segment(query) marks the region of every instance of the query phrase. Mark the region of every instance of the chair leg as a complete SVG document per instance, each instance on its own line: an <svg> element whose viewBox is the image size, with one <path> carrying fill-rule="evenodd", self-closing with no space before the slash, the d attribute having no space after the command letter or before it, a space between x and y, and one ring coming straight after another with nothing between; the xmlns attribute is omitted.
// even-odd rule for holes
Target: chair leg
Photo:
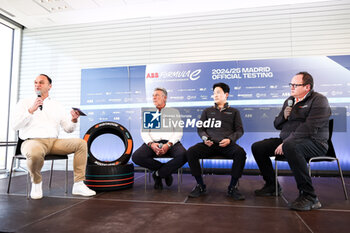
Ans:
<svg viewBox="0 0 350 233"><path fill-rule="evenodd" d="M54 160L52 160L50 174L49 185L49 189L51 189L52 177L53 170Z"/></svg>
<svg viewBox="0 0 350 233"><path fill-rule="evenodd" d="M66 160L66 164L65 179L65 194L69 193L68 192L68 157Z"/></svg>
<svg viewBox="0 0 350 233"><path fill-rule="evenodd" d="M201 168L202 176L204 173L204 163L202 158L201 160Z"/></svg>
<svg viewBox="0 0 350 233"><path fill-rule="evenodd" d="M180 192L180 169L182 168L179 168L178 171L178 192Z"/></svg>
<svg viewBox="0 0 350 233"><path fill-rule="evenodd" d="M144 168L145 176L145 183L144 181L145 185L145 192L147 189L147 177L148 169L146 168Z"/></svg>
<svg viewBox="0 0 350 233"><path fill-rule="evenodd" d="M278 189L278 171L277 160L275 160L275 194L276 192L275 196L278 197L278 192L279 194Z"/></svg>
<svg viewBox="0 0 350 233"><path fill-rule="evenodd" d="M348 196L344 180L342 171L340 165L339 161L340 160L336 159L338 166L339 172L341 179L344 193L346 201L347 199L348 201Z"/></svg>
<svg viewBox="0 0 350 233"><path fill-rule="evenodd" d="M26 184L27 182L26 189L26 194L28 200L29 198L29 192L31 181L30 180L29 171L27 171L27 178L26 176L27 181Z"/></svg>
<svg viewBox="0 0 350 233"><path fill-rule="evenodd" d="M10 171L8 185L7 192L9 195L10 189L10 187L12 178L13 168L15 157L13 157L12 160L11 167Z"/></svg>
<svg viewBox="0 0 350 233"><path fill-rule="evenodd" d="M312 175L311 170L311 165L309 161L307 164L310 178L311 178L311 173Z"/></svg>
<svg viewBox="0 0 350 233"><path fill-rule="evenodd" d="M183 168L181 166L181 185L183 181L183 176L182 178L183 172Z"/></svg>
<svg viewBox="0 0 350 233"><path fill-rule="evenodd" d="M152 171L147 169L149 181L150 184L151 182Z"/></svg>

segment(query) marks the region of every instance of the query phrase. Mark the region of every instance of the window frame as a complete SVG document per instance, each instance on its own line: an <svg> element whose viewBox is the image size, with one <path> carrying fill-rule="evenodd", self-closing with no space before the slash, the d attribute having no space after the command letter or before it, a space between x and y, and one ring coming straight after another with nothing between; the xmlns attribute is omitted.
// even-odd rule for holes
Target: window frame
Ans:
<svg viewBox="0 0 350 233"><path fill-rule="evenodd" d="M16 141L16 134L10 127L10 118L11 108L16 104L19 95L18 90L19 82L20 54L22 42L22 33L24 26L0 14L0 24L13 30L12 32L11 53L10 57L9 78L8 86L9 90L8 94L7 113L7 120L6 133L5 144L12 141ZM14 146L5 146L5 159L3 163L0 168L0 173L7 172L7 168L9 167L9 161L8 156L12 156L14 153Z"/></svg>

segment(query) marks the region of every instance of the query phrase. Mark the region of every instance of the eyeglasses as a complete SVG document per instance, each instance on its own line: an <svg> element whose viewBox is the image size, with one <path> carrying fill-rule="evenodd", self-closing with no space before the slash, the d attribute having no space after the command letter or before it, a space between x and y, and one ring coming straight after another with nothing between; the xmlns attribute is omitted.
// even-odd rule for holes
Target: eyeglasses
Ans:
<svg viewBox="0 0 350 233"><path fill-rule="evenodd" d="M297 84L289 83L290 88L291 87L296 88L300 86L304 86L307 84Z"/></svg>

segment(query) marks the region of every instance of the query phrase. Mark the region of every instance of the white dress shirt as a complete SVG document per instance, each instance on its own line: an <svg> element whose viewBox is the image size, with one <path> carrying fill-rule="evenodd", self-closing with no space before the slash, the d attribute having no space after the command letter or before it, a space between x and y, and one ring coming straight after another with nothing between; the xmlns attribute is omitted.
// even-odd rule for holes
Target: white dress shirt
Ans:
<svg viewBox="0 0 350 233"><path fill-rule="evenodd" d="M183 135L183 129L179 127L174 127L174 125L168 124L168 126L166 129L163 125L161 129L142 129L142 126L141 129L141 136L146 145L147 144L151 142L155 142L159 141L164 140L171 142L173 145L181 140L181 139ZM181 120L180 114L178 110L174 108L168 108L164 107L166 108L161 109L161 121L169 122L169 120L171 120L175 122Z"/></svg>
<svg viewBox="0 0 350 233"><path fill-rule="evenodd" d="M14 130L19 130L19 137L24 140L30 138L57 138L61 127L63 128L65 132L69 133L73 132L77 124L71 121L71 115L67 114L63 106L58 102L48 97L43 101L43 106L42 110L38 109L32 114L29 113L28 109L32 106L35 101L37 97L25 99L19 101L16 106L15 111L13 115L14 116L12 124Z"/></svg>

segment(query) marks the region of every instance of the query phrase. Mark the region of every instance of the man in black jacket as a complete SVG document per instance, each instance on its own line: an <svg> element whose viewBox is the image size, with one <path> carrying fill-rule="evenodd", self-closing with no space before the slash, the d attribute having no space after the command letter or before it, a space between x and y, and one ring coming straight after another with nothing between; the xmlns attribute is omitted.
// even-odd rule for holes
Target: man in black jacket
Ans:
<svg viewBox="0 0 350 233"><path fill-rule="evenodd" d="M263 188L255 191L256 196L274 196L277 191L279 196L282 190L278 184L278 190L276 190L274 182L275 176L271 161L269 156L280 155L284 155L287 159L296 181L299 192L299 196L289 207L295 210L308 210L321 208L321 204L316 196L308 170L306 159L317 156L324 156L328 149L327 141L329 137L329 118L331 114L331 110L327 98L321 94L313 91L313 78L308 72L300 72L293 77L290 84L291 90L291 96L285 101L281 111L275 119L274 124L276 129L281 130L279 138L271 138L257 142L252 145L252 152L264 179L266 183Z"/></svg>
<svg viewBox="0 0 350 233"><path fill-rule="evenodd" d="M219 127L198 128L198 133L203 141L189 148L186 154L191 171L197 182L197 184L188 197L198 197L206 193L206 186L203 181L199 159L204 158L208 158L217 155L221 155L234 160L231 172L231 181L228 187L228 195L232 197L236 200L244 200L245 198L238 190L235 186L242 174L246 159L246 153L243 148L236 144L236 142L243 134L243 128L240 114L238 110L229 106L227 100L230 89L228 85L224 83L217 83L213 85L213 94L215 105L204 110L200 119L203 122L210 119L212 120L221 121L221 126Z"/></svg>

